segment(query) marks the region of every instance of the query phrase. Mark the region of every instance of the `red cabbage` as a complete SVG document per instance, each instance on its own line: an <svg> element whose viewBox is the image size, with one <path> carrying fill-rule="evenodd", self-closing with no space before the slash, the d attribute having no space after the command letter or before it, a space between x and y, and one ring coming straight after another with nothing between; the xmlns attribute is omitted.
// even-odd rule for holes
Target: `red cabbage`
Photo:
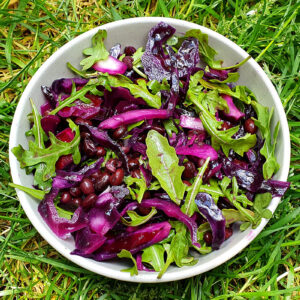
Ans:
<svg viewBox="0 0 300 300"><path fill-rule="evenodd" d="M38 211L44 220L55 234L59 237L63 239L67 238L71 233L79 230L87 226L88 221L86 216L81 207L77 208L73 215L71 220L64 218L59 217L56 209L54 203L54 199L57 197L59 189L53 187L50 192L44 196L45 197L38 207Z"/></svg>
<svg viewBox="0 0 300 300"><path fill-rule="evenodd" d="M127 69L127 65L119 60L111 56L108 56L108 58L104 60L100 60L93 65L92 68L97 71L104 73L107 73L111 75L124 74Z"/></svg>
<svg viewBox="0 0 300 300"><path fill-rule="evenodd" d="M185 115L181 115L180 118L180 123L179 125L184 128L194 129L197 130L204 131L204 128L202 122L199 118L196 118Z"/></svg>
<svg viewBox="0 0 300 300"><path fill-rule="evenodd" d="M210 195L206 193L198 193L195 199L195 202L201 214L206 218L210 225L212 232L213 237L212 244L212 248L215 249L219 249L219 248L224 241L225 239L225 227L226 221L222 213L222 212L215 203L211 195Z"/></svg>
<svg viewBox="0 0 300 300"><path fill-rule="evenodd" d="M233 102L233 100L231 96L223 94L221 94L221 97L226 100L229 109L229 113L227 113L223 112L223 115L228 118L230 119L231 118L235 120L236 121L240 120L241 118L245 116L245 114L238 110L238 109Z"/></svg>
<svg viewBox="0 0 300 300"><path fill-rule="evenodd" d="M98 249L103 245L107 238L99 235L99 234L92 232L89 227L85 227L75 233L75 249L70 253L73 254L84 256L88 255L94 252Z"/></svg>
<svg viewBox="0 0 300 300"><path fill-rule="evenodd" d="M104 129L115 129L125 124L129 124L141 121L141 120L156 119L166 119L170 117L170 112L166 110L162 109L142 109L140 110L135 110L123 113L112 117L100 123L99 127L97 128Z"/></svg>
<svg viewBox="0 0 300 300"><path fill-rule="evenodd" d="M123 249L127 250L134 254L145 248L157 243L165 239L169 234L171 226L168 222L160 222L162 223L151 224L147 225L142 228L130 233L122 233L116 237L111 239L107 240L99 250L91 256L96 260L101 261L111 259L117 257L117 254Z"/></svg>
<svg viewBox="0 0 300 300"><path fill-rule="evenodd" d="M264 193L268 192L272 194L273 197L277 197L275 196L281 197L283 196L289 187L290 186L290 182L276 181L278 180L268 179L270 180L265 180L262 182L260 187L258 188L257 193Z"/></svg>
<svg viewBox="0 0 300 300"><path fill-rule="evenodd" d="M215 149L211 146L206 144L200 145L195 144L190 147L186 146L182 146L178 147L175 148L177 156L178 155L188 155L195 156L199 158L207 159L209 156L211 160L216 160L218 157L218 155Z"/></svg>
<svg viewBox="0 0 300 300"><path fill-rule="evenodd" d="M48 115L41 118L41 125L46 134L48 134L50 132L55 133L55 131L57 127L60 122L60 120L59 116L55 115Z"/></svg>
<svg viewBox="0 0 300 300"><path fill-rule="evenodd" d="M153 198L151 199L146 199L142 201L140 205L143 207L145 207L149 208L154 207L159 210L161 210L169 217L175 218L179 221L185 224L189 230L191 234L191 240L193 244L197 247L201 247L199 243L197 241L197 223L181 211L180 207L178 206L174 203L170 201L164 200L157 198Z"/></svg>
<svg viewBox="0 0 300 300"><path fill-rule="evenodd" d="M72 90L73 84L74 83L76 87L81 87L85 85L88 81L88 79L82 78L62 78L54 81L53 82L51 86L51 90L57 95L61 94L62 93L71 94Z"/></svg>

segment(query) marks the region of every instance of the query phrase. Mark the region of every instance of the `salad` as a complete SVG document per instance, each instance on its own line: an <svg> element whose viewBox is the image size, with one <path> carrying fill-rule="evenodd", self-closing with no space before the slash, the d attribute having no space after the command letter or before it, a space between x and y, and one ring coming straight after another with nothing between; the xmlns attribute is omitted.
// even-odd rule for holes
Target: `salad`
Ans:
<svg viewBox="0 0 300 300"><path fill-rule="evenodd" d="M73 254L101 261L117 258L132 260L133 266L127 270L131 275L138 274L138 270L159 272L158 277L162 276L172 263L179 267L197 264L196 253L205 254L218 249L233 233L232 224L239 222L241 230L258 227L262 218L269 218L273 215L267 208L273 197L283 196L289 186L288 182L275 181L272 176L280 169L274 153L279 126L271 134L270 127L273 111L259 104L255 96L247 87L235 84L239 78L238 68L250 58L230 67L222 67L222 60L215 60L216 51L208 45L208 36L199 30L190 30L176 37L174 28L162 22L150 29L146 46L137 49L129 45L122 49L119 43L107 51L104 44L107 34L106 30L99 30L92 39L92 47L83 50L85 57L80 63L81 71L67 62L68 67L77 75L73 78L63 78L55 80L50 87L41 86L46 102L38 109L31 100L32 112L28 117L31 128L26 134L29 138L27 151L20 145L12 149L22 168L34 176L33 188L11 184L40 200L38 210L44 220L55 234L63 239L73 236L75 243Z"/></svg>

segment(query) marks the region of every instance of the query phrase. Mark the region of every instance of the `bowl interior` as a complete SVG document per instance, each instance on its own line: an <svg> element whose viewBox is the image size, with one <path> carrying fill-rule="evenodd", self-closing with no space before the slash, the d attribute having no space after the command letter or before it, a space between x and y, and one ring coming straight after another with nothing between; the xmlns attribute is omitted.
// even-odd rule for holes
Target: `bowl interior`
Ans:
<svg viewBox="0 0 300 300"><path fill-rule="evenodd" d="M28 217L39 232L57 251L75 263L96 273L121 280L140 282L156 282L171 281L190 277L209 270L223 263L235 255L250 243L266 224L266 220L263 220L259 227L254 230L250 229L241 233L236 227L234 231L234 235L222 245L221 249L204 256L200 256L197 264L193 266L180 268L170 267L159 281L156 273L139 272L138 276L131 277L129 273L119 271L127 267L127 263L122 261L106 262L98 262L77 256L69 255L74 248L74 243L72 239L62 240L55 236L42 219L37 210L38 201L20 191L16 191L21 203ZM69 62L76 67L79 67L79 63L83 57L82 50L90 45L92 36L96 33L99 28L95 28L79 36L61 48L46 61L30 81L21 98L15 114L11 130L10 143L10 149L20 144L26 149L28 144L24 133L30 128L26 117L31 111L29 98L33 99L38 108L45 100L41 92L41 85L49 86L56 79L64 77L75 77L73 73L68 70L65 63ZM219 52L218 57L223 60L225 66L232 65L247 57L247 53L228 39L208 29L195 24L174 19L158 18L137 18L119 21L101 26L101 28L107 30L108 36L105 44L108 48L119 42L122 46L131 45L136 47L145 46L148 32L154 25L163 20L177 29L177 33L183 33L190 29L200 29L209 35L209 44ZM284 111L276 91L264 72L254 60L251 59L239 69L240 77L238 84L245 85L253 91L259 102L269 107L275 108L272 126L279 121L281 125L278 138L276 155L281 168L274 178L280 180L286 180L288 175L290 152L289 132ZM25 171L21 169L17 160L10 150L10 163L12 176L15 183L31 187L33 182L33 177L26 175ZM275 197L269 207L273 212L281 199Z"/></svg>

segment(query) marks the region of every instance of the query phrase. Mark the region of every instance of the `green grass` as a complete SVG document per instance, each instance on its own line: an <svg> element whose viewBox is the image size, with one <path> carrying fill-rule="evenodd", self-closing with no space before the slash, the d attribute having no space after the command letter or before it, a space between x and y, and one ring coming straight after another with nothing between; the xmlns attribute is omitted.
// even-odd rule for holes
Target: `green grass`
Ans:
<svg viewBox="0 0 300 300"><path fill-rule="evenodd" d="M300 217L299 198L300 140L299 65L300 61L299 44L299 1L294 0L266 1L227 0L155 1L146 0L96 1L87 0L83 1L68 0L64 1L15 1L1 1L0 8L0 163L0 294L5 299L92 299L237 299L297 299L300 295L299 261ZM264 230L245 250L223 265L204 274L185 280L163 284L138 284L126 283L106 278L89 272L69 262L59 254L40 237L27 218L19 203L14 190L7 185L10 180L8 157L8 141L10 128L17 103L30 78L47 58L58 48L76 36L98 25L125 18L139 16L166 16L191 21L210 28L226 36L246 50L257 60L274 84L279 94L288 117L292 144L292 156L290 174L291 187L277 209L275 215ZM278 277L286 271L288 275L281 279Z"/></svg>

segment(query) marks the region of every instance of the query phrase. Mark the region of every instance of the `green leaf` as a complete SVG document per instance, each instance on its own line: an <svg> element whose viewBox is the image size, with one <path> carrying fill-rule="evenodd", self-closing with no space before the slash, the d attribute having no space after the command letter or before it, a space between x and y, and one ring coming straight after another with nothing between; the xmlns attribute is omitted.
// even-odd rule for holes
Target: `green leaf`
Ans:
<svg viewBox="0 0 300 300"><path fill-rule="evenodd" d="M240 225L240 229L241 231L245 231L247 229L251 226L251 222L245 222Z"/></svg>
<svg viewBox="0 0 300 300"><path fill-rule="evenodd" d="M119 254L118 252L117 256L120 258L126 258L131 259L134 265L131 267L127 269L121 270L123 272L129 272L131 276L136 275L138 275L137 264L135 259L132 255L128 250L123 249Z"/></svg>
<svg viewBox="0 0 300 300"><path fill-rule="evenodd" d="M270 112L268 108L258 103L253 101L251 103L257 115L257 119L258 120L254 119L255 124L259 129L264 140L264 144L260 151L260 153L267 159L263 165L263 173L264 179L270 179L273 175L275 173L279 170L280 166L277 161L275 155L275 149L277 137L279 129L279 124L278 122L275 128L273 138L273 142L272 144L271 129L271 121L274 111L273 107Z"/></svg>
<svg viewBox="0 0 300 300"><path fill-rule="evenodd" d="M228 75L227 79L226 79L222 81L221 81L217 79L209 79L210 82L217 83L228 83L235 82L239 80L239 74L238 72L234 72L232 73L228 73Z"/></svg>
<svg viewBox="0 0 300 300"><path fill-rule="evenodd" d="M127 187L129 190L133 199L136 199L140 204L142 200L145 192L147 189L146 181L145 180L143 176L140 178L135 178L130 176L126 176L124 179L125 184L126 182ZM133 186L136 185L136 188L131 186Z"/></svg>
<svg viewBox="0 0 300 300"><path fill-rule="evenodd" d="M127 226L131 226L133 227L141 225L149 221L157 212L157 211L153 206L149 214L144 216L142 216L138 215L135 211L128 211L126 212L131 219L131 221L128 221L123 218L121 219L123 224L124 224Z"/></svg>
<svg viewBox="0 0 300 300"><path fill-rule="evenodd" d="M225 70L236 69L238 68L247 62L251 57L250 55L247 57L239 63L235 65L226 67L216 68L214 69L221 70Z"/></svg>
<svg viewBox="0 0 300 300"><path fill-rule="evenodd" d="M29 149L25 151L21 145L20 145L12 149L13 154L15 155L20 163L21 168L32 166L36 169L42 162L46 167L43 169L42 176L43 181L46 181L52 178L55 174L55 165L58 159L63 155L72 154L74 163L77 164L80 162L80 153L79 149L80 135L79 128L72 120L68 119L69 125L72 130L75 131L75 136L73 140L69 143L63 142L59 140L55 137L53 133L49 132L49 135L51 144L47 149L39 148L35 142L29 140Z"/></svg>
<svg viewBox="0 0 300 300"><path fill-rule="evenodd" d="M44 191L36 189L25 187L17 184L11 183L9 183L9 186L16 188L22 191L27 193L29 195L37 199L42 200L43 200L44 197L46 193Z"/></svg>
<svg viewBox="0 0 300 300"><path fill-rule="evenodd" d="M162 269L165 263L164 260L164 256L165 250L163 246L163 245L162 245L157 244L153 245L144 249L142 255L142 262L147 263L151 265L155 271L160 272Z"/></svg>
<svg viewBox="0 0 300 300"><path fill-rule="evenodd" d="M156 131L151 129L148 133L146 140L147 150L147 155L149 159L149 164L151 168L153 174L158 180L162 187L168 194L172 199L178 206L183 198L186 186L182 181L181 177L184 170L184 166L179 166L179 160L177 156L174 148L169 145L168 140Z"/></svg>
<svg viewBox="0 0 300 300"><path fill-rule="evenodd" d="M87 48L83 50L83 54L87 55L88 57L84 59L80 62L80 65L83 66L82 71L86 70L90 68L97 62L100 60L104 60L108 58L109 54L105 47L104 42L107 36L107 34L106 30L100 30L93 36L92 41L92 46L91 48Z"/></svg>
<svg viewBox="0 0 300 300"><path fill-rule="evenodd" d="M196 196L199 192L199 190L202 184L203 175L206 170L210 160L210 157L208 157L202 167L200 168L195 180L192 185L188 189L188 193L186 197L185 201L182 207L181 208L182 212L190 217L196 212L198 211L197 204L196 206L195 200Z"/></svg>
<svg viewBox="0 0 300 300"><path fill-rule="evenodd" d="M213 48L209 46L208 41L208 36L207 34L203 34L199 29L193 29L186 32L185 37L193 37L199 40L199 53L200 55L208 65L212 68L221 68L222 62L221 60L215 61L214 57L217 53Z"/></svg>
<svg viewBox="0 0 300 300"><path fill-rule="evenodd" d="M169 119L164 121L163 120L163 124L166 131L168 135L168 136L172 136L172 134L173 132L177 134L178 133L178 129L177 128L174 124L175 120Z"/></svg>
<svg viewBox="0 0 300 300"><path fill-rule="evenodd" d="M164 78L161 83L156 80L152 80L147 83L148 88L151 90L152 94L156 94L162 91L162 90L166 90L168 91L170 90L170 86L167 80L167 79Z"/></svg>
<svg viewBox="0 0 300 300"><path fill-rule="evenodd" d="M141 97L147 104L147 105L151 107L157 108L157 109L161 107L161 98L160 94L156 94L154 95L148 90L146 81L142 79L138 79L136 84L132 83L132 81L126 77L121 75L117 75L113 76L106 74L102 74L98 76L98 80L100 80L104 82L111 87L123 87L129 89L130 93L135 97L137 98Z"/></svg>
<svg viewBox="0 0 300 300"><path fill-rule="evenodd" d="M229 225L236 222L241 221L241 222L248 221L248 217L247 219L242 213L235 209L222 209L222 213L226 220L226 225ZM252 211L248 210L249 214L252 214L254 217L254 213Z"/></svg>
<svg viewBox="0 0 300 300"><path fill-rule="evenodd" d="M144 123L144 120L141 120L141 121L134 123L128 125L127 127L127 131L129 132L136 127L137 127Z"/></svg>
<svg viewBox="0 0 300 300"><path fill-rule="evenodd" d="M252 135L248 133L244 136L237 139L233 139L232 136L239 130L239 126L233 127L227 130L219 130L222 122L216 120L215 115L208 110L200 101L197 93L194 93L194 90L190 88L187 93L189 100L193 103L199 108L200 112L200 118L202 122L204 127L211 137L212 141L212 145L214 149L219 150L220 146L227 157L230 149L231 149L241 156L256 144L256 134Z"/></svg>
<svg viewBox="0 0 300 300"><path fill-rule="evenodd" d="M133 66L137 67L138 68L142 67L141 58L144 53L143 48L141 47L136 50L136 52L132 55L133 61Z"/></svg>

